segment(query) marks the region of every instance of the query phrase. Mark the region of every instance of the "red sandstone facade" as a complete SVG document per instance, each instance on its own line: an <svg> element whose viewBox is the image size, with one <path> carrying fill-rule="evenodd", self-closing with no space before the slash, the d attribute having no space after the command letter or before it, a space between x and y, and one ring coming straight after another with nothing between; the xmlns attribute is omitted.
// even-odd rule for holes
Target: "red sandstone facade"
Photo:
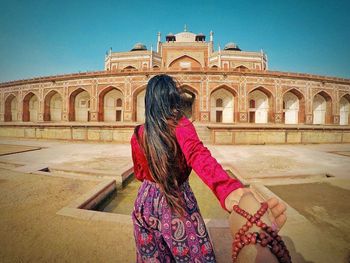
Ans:
<svg viewBox="0 0 350 263"><path fill-rule="evenodd" d="M206 42L204 34L195 34L186 31L175 35L168 34L164 43L158 34L157 50L147 50L144 45L138 44L129 52L109 52L105 58L105 71L100 71L38 78L9 82L0 84L0 122L53 122L97 122L120 123L143 122L144 99L145 86L151 77L160 73L165 73L175 77L186 92L188 105L186 111L189 117L203 123L246 123L287 124L349 125L350 79L282 72L268 71L267 55L262 52L248 52L240 50L236 44L228 43L223 50L213 51L213 34L210 32L210 40Z"/></svg>

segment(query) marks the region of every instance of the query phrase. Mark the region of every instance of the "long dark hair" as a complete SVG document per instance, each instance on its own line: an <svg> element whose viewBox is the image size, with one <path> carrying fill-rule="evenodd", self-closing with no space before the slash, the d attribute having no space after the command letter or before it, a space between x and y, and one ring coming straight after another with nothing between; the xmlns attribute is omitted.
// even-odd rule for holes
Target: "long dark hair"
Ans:
<svg viewBox="0 0 350 263"><path fill-rule="evenodd" d="M184 114L182 108L182 94L181 89L177 87L177 84L172 77L164 74L157 75L150 79L147 85L145 97L145 122L143 138L141 144L146 156L150 170L151 175L154 181L158 183L172 211L182 215L184 214L184 202L181 195L179 187L180 163L185 159L176 139L175 132L176 126L179 120Z"/></svg>

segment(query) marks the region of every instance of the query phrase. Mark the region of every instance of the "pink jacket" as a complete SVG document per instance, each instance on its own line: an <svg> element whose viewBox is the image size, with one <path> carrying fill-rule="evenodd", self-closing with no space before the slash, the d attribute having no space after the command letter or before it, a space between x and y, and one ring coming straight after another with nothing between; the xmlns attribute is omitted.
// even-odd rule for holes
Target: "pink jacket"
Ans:
<svg viewBox="0 0 350 263"><path fill-rule="evenodd" d="M211 154L209 150L204 146L202 142L198 137L195 128L190 120L183 116L179 121L179 122L176 128L176 137L184 155L186 160L187 166L183 173L184 181L188 178L192 168L208 187L211 189L218 199L222 207L226 210L225 203L226 197L233 191L243 186L238 180L231 178ZM145 179L153 181L149 171L147 160L137 141L135 134L134 133L131 139L132 157L134 165L134 173L137 179L141 181ZM142 136L144 125L141 126L139 130L139 135Z"/></svg>

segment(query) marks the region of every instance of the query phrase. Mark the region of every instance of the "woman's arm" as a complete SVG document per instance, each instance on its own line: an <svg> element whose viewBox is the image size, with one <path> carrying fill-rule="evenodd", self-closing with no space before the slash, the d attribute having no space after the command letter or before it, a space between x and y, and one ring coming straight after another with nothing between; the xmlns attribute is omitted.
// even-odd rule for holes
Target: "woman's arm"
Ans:
<svg viewBox="0 0 350 263"><path fill-rule="evenodd" d="M226 197L235 190L244 187L238 180L231 178L203 144L199 138L191 121L184 117L180 121L176 129L176 134L177 140L186 160L188 165L192 167L193 169L206 185L211 189L218 199L222 207L227 210L227 206L225 204Z"/></svg>

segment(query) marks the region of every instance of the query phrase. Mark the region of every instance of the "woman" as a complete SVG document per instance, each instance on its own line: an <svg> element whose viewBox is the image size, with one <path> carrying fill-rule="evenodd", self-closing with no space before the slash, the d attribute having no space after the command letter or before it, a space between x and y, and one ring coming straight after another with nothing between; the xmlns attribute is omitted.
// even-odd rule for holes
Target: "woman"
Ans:
<svg viewBox="0 0 350 263"><path fill-rule="evenodd" d="M131 140L135 177L142 182L139 189L132 214L137 254L137 262L216 262L213 247L193 193L188 183L188 177L192 168L217 197L223 209L232 212L232 206L238 202L243 194L249 191L237 180L230 178L220 164L211 156L210 152L199 139L192 123L184 116L182 108L182 95L174 80L169 75L157 75L148 82L145 98L145 124L137 126ZM284 208L275 200L271 200L270 203L278 224L282 226L285 221Z"/></svg>

